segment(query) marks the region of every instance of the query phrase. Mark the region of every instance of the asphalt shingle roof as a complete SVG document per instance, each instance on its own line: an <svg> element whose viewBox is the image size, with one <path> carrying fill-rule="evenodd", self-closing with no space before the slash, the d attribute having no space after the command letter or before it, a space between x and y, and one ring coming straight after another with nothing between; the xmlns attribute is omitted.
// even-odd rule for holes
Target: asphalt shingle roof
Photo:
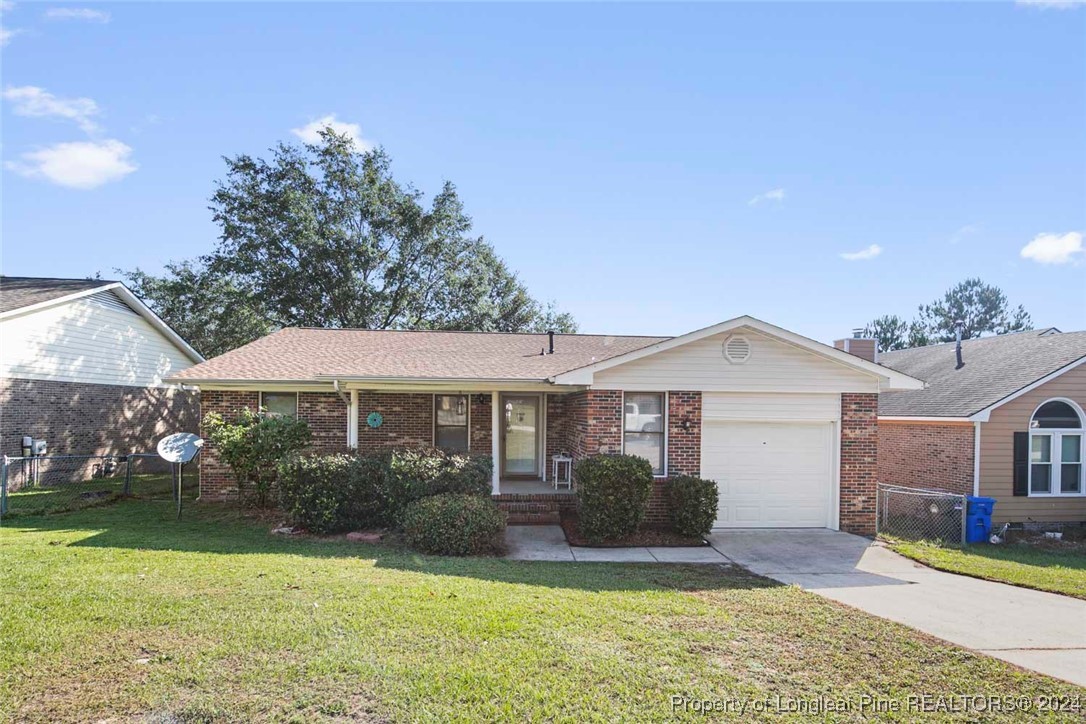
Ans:
<svg viewBox="0 0 1086 724"><path fill-rule="evenodd" d="M1055 371L1086 356L1086 331L1045 334L1044 329L962 341L964 367L956 369L955 343L949 343L883 353L879 357L880 364L925 381L928 386L922 390L881 393L879 400L879 414L884 416L965 417L980 411Z"/></svg>
<svg viewBox="0 0 1086 724"><path fill-rule="evenodd" d="M183 371L171 378L178 381L243 380L286 381L312 380L317 377L358 377L381 378L541 380L668 339L664 337L555 334L555 354L539 354L548 344L547 334L287 328Z"/></svg>
<svg viewBox="0 0 1086 724"><path fill-rule="evenodd" d="M105 280L20 277L0 276L0 312L7 312L83 291L100 287L113 283Z"/></svg>

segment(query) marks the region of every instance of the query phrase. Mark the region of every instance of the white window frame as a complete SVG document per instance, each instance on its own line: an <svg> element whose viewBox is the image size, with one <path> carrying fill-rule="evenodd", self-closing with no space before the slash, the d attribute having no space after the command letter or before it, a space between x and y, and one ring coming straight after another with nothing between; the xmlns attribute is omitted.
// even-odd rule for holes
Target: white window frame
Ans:
<svg viewBox="0 0 1086 724"><path fill-rule="evenodd" d="M434 393L432 396L431 408L432 420L432 446L437 448L437 430L438 426L436 401L438 396L447 397L464 397L466 401L466 438L467 448L461 452L470 453L472 449L471 430L471 393Z"/></svg>
<svg viewBox="0 0 1086 724"><path fill-rule="evenodd" d="M1078 404L1071 399L1058 397L1045 400L1035 408L1029 419L1029 437L1027 453L1028 472L1027 477L1027 497L1054 498L1086 497L1086 415ZM1038 410L1049 402L1062 402L1067 404L1076 412L1083 427L1075 428L1032 428L1032 422ZM1064 435L1075 435L1079 437L1079 463L1069 463L1079 465L1079 481L1078 492L1070 493L1062 491L1062 439ZM1048 492L1033 492L1032 475L1034 463L1032 459L1033 441L1037 437L1048 437L1050 441L1050 482Z"/></svg>
<svg viewBox="0 0 1086 724"><path fill-rule="evenodd" d="M258 410L265 410L264 399L265 394L284 395L293 395L295 399L295 411L293 417L298 419L299 404L300 400L298 391L280 391L271 390L267 391L260 391L258 401Z"/></svg>
<svg viewBox="0 0 1086 724"><path fill-rule="evenodd" d="M653 473L654 479L663 479L668 477L669 452L669 391L635 390L637 391L629 391L633 394L657 394L663 397L663 447L662 454L663 472L659 474ZM620 427L621 441L621 453L625 454L626 431L625 424L625 402L627 391L623 390L621 405L622 410Z"/></svg>

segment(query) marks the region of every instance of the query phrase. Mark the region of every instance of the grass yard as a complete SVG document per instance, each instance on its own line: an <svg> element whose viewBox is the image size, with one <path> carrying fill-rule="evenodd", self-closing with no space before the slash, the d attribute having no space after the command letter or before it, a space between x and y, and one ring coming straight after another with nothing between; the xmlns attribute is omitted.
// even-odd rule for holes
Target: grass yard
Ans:
<svg viewBox="0 0 1086 724"><path fill-rule="evenodd" d="M225 510L190 507L181 523L172 520L172 507L124 499L114 505L49 516L24 516L3 523L0 541L0 719L31 721L279 721L360 720L397 721L592 721L705 720L697 711L671 709L672 694L711 700L822 696L859 702L860 696L888 697L905 705L907 695L1082 695L1082 690L952 646L900 626L737 570L708 566L577 564L423 557L387 546L270 536L268 525ZM906 710L886 718L915 721L917 712ZM776 714L748 713L745 718L776 719Z"/></svg>
<svg viewBox="0 0 1086 724"><path fill-rule="evenodd" d="M115 502L124 495L125 480L122 470L120 474L112 477L50 484L25 488L7 494L7 516L34 515L72 511ZM173 483L169 472L162 474L132 475L131 495L143 498L169 499L172 495ZM195 499L197 490L195 474L185 473L184 499Z"/></svg>
<svg viewBox="0 0 1086 724"><path fill-rule="evenodd" d="M1086 541L1050 541L1031 539L997 545L976 544L963 548L943 547L933 543L896 541L891 542L893 548L899 553L936 569L1086 599Z"/></svg>

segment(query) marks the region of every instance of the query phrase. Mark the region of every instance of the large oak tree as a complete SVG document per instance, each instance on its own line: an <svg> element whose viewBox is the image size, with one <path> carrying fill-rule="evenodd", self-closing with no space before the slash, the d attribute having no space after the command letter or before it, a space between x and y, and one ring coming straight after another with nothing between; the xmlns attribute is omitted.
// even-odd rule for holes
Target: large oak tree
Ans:
<svg viewBox="0 0 1086 724"><path fill-rule="evenodd" d="M221 231L216 250L199 260L168 264L160 277L137 270L123 273L135 292L206 355L220 354L279 327L295 326L496 331L577 331L571 316L539 303L482 237L471 235L472 225L453 184L447 182L428 204L420 191L393 179L389 158L382 149L359 152L348 138L325 129L318 144L276 146L267 160L244 155L225 159L228 171L212 197L210 209Z"/></svg>

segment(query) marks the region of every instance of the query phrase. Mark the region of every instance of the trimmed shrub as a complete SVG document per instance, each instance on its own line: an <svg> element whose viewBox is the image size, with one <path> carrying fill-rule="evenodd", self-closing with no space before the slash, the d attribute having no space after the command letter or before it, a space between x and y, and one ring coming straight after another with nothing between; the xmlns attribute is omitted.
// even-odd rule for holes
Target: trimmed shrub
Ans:
<svg viewBox="0 0 1086 724"><path fill-rule="evenodd" d="M251 501L260 507L266 506L276 481L278 465L283 460L307 447L311 437L310 429L306 421L288 416L279 416L243 409L232 418L226 418L216 412L207 413L202 422L204 433L222 461L230 467L238 483L239 495L246 490Z"/></svg>
<svg viewBox="0 0 1086 724"><path fill-rule="evenodd" d="M400 522L407 506L414 501L431 496L445 494L459 494L489 498L492 491L492 461L490 457L450 452L435 448L405 448L389 450L379 454L389 469L388 506L388 517L395 522Z"/></svg>
<svg viewBox="0 0 1086 724"><path fill-rule="evenodd" d="M413 502L406 507L403 517L403 528L407 544L421 552L441 555L460 556L499 552L503 546L503 535L506 525L505 517L492 499L469 494L443 494L424 498Z"/></svg>
<svg viewBox="0 0 1086 724"><path fill-rule="evenodd" d="M710 532L716 519L718 504L718 488L714 481L683 475L668 480L668 502L671 525L675 532L691 537L705 535Z"/></svg>
<svg viewBox="0 0 1086 724"><path fill-rule="evenodd" d="M322 455L300 455L285 460L279 467L278 491L280 508L289 516L292 523L316 533L333 533L363 527L381 527L388 524L387 480L388 474L387 467L380 459L352 454L326 454Z"/></svg>
<svg viewBox="0 0 1086 724"><path fill-rule="evenodd" d="M578 460L574 469L581 533L595 543L624 536L635 532L644 519L653 481L651 464L643 458L629 455L598 455Z"/></svg>

